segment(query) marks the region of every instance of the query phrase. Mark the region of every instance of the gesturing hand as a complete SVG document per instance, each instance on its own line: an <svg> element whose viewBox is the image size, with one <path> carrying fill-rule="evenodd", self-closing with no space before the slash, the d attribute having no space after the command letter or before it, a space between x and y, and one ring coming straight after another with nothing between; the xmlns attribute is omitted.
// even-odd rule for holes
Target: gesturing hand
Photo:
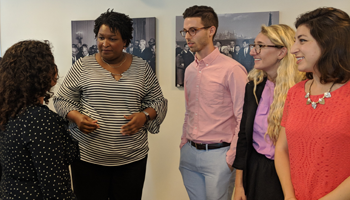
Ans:
<svg viewBox="0 0 350 200"><path fill-rule="evenodd" d="M132 135L138 132L140 128L142 128L146 121L147 120L145 114L141 112L142 113L135 113L131 115L125 116L124 117L125 119L130 120L129 122L121 127L121 131L122 135Z"/></svg>
<svg viewBox="0 0 350 200"><path fill-rule="evenodd" d="M76 118L75 122L80 130L84 133L87 134L92 132L98 128L100 128L101 127L97 124L97 120L94 120L89 117L85 115L81 114L80 116Z"/></svg>

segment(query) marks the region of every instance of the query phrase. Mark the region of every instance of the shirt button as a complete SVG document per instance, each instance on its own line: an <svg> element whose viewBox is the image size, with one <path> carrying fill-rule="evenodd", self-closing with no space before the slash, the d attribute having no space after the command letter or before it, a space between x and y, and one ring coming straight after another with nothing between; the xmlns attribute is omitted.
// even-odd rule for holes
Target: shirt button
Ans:
<svg viewBox="0 0 350 200"><path fill-rule="evenodd" d="M201 73L201 71L198 72Z"/></svg>
<svg viewBox="0 0 350 200"><path fill-rule="evenodd" d="M197 129L197 127L194 128Z"/></svg>
<svg viewBox="0 0 350 200"><path fill-rule="evenodd" d="M196 87L199 87L197 84Z"/></svg>
<svg viewBox="0 0 350 200"><path fill-rule="evenodd" d="M205 65L208 66L208 64Z"/></svg>

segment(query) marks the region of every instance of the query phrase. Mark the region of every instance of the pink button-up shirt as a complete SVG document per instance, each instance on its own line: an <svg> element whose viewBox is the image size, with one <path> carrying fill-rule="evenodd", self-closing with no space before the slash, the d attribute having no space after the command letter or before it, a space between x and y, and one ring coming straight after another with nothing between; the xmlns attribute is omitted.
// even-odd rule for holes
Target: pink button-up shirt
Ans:
<svg viewBox="0 0 350 200"><path fill-rule="evenodd" d="M226 155L226 162L232 166L236 153L236 146L243 107L244 100L245 86L247 82L247 73L245 68L236 61L222 54L216 49L203 59L199 61L197 58L187 68L185 74L185 83L184 87L185 91L186 109L185 118L183 128L183 134L181 140L180 149L189 140L198 143L202 143L206 144L227 142L231 144L230 148Z"/></svg>

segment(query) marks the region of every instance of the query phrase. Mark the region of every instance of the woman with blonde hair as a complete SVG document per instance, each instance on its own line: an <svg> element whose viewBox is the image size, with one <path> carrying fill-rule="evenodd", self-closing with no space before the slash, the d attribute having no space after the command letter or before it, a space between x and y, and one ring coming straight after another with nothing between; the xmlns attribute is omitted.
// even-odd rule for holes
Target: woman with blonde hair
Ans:
<svg viewBox="0 0 350 200"><path fill-rule="evenodd" d="M295 32L289 26L282 24L277 25L262 26L261 31L255 39L254 44L249 45L251 49L250 54L254 57L255 63L254 68L248 75L249 81L246 86L243 114L238 137L236 157L233 165L236 169L236 176L234 200L241 200L249 199L256 200L262 199L266 200L283 199L283 193L274 165L274 154L275 146L281 126L280 124L283 112L284 103L289 89L304 78L304 74L298 71L295 58L290 51L291 47L294 42L294 36Z"/></svg>

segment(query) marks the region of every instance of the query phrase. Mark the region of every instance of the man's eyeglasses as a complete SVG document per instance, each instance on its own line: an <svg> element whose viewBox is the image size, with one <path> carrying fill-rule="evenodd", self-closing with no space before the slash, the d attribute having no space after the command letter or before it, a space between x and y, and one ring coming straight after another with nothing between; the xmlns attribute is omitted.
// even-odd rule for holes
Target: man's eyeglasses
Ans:
<svg viewBox="0 0 350 200"><path fill-rule="evenodd" d="M188 32L191 36L195 36L197 32L203 29L207 29L211 27L212 26L206 26L208 27L196 28L192 27L188 30L184 29L180 31L180 33L184 38Z"/></svg>
<svg viewBox="0 0 350 200"><path fill-rule="evenodd" d="M269 45L253 44L249 44L250 50L253 50L254 47L257 54L258 54L260 53L262 48L269 47L279 48L283 48L285 46L277 45Z"/></svg>

